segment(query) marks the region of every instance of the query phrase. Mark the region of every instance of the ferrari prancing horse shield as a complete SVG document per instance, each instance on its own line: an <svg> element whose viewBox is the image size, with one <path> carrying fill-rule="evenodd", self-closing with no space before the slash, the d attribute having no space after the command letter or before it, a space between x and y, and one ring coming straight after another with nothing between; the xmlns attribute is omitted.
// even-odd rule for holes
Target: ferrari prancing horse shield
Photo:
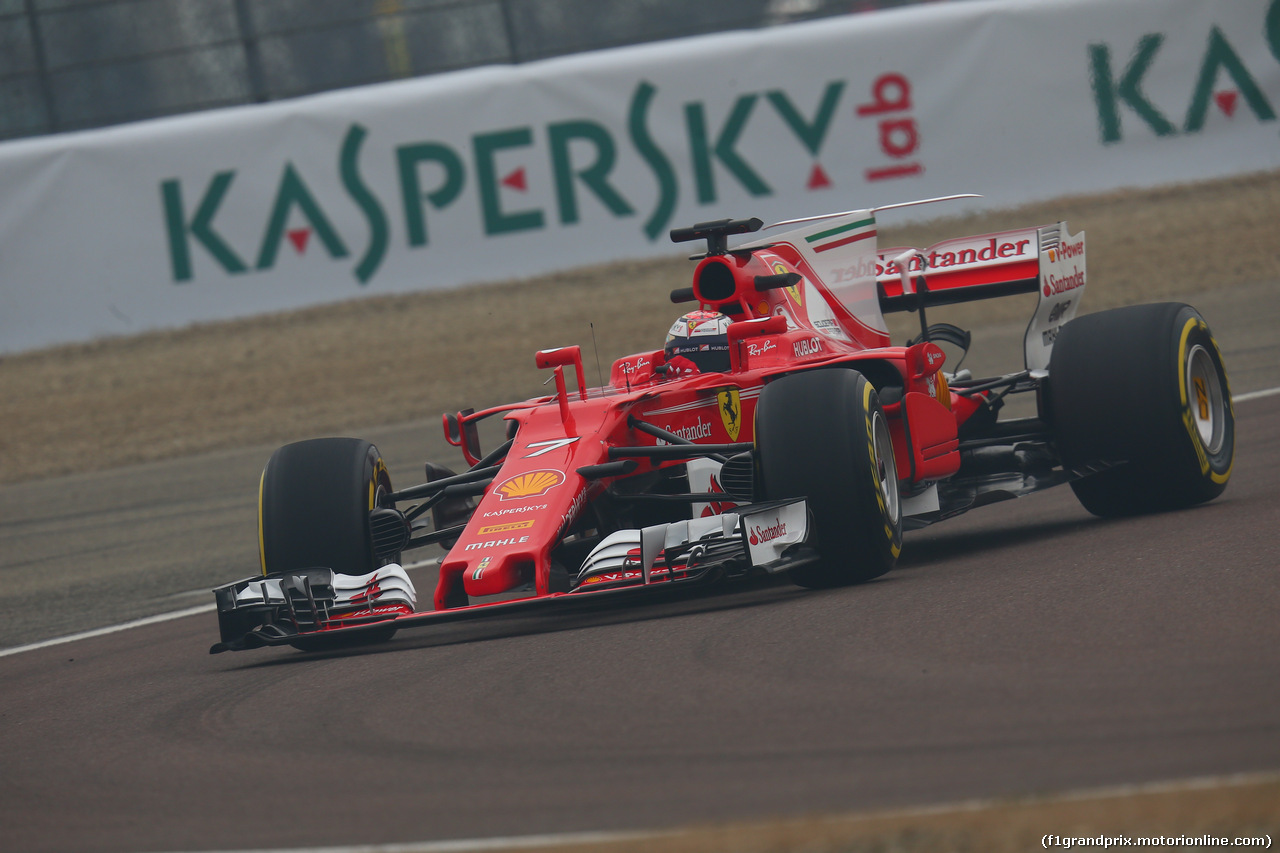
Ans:
<svg viewBox="0 0 1280 853"><path fill-rule="evenodd" d="M722 422L731 441L736 442L740 433L741 421L741 408L739 390L736 386L719 391L717 397L719 404L719 410Z"/></svg>

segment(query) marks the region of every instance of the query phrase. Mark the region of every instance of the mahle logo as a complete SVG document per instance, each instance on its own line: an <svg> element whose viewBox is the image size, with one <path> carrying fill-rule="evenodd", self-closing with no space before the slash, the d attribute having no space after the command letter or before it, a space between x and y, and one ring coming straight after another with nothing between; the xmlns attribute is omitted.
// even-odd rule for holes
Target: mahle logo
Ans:
<svg viewBox="0 0 1280 853"><path fill-rule="evenodd" d="M1105 144L1120 142L1123 136L1122 106L1139 119L1159 138L1200 132L1204 128L1209 110L1215 105L1228 118L1234 118L1242 104L1260 121L1275 121L1276 113L1252 73L1221 29L1214 25L1207 36L1196 77L1178 127L1174 121L1178 115L1152 101L1143 88L1144 79L1159 62L1165 35L1151 32L1138 40L1122 69L1118 70L1112 46L1105 43L1089 44L1089 68L1101 140ZM1266 17L1266 34L1271 51L1280 61L1280 0L1273 0ZM1235 88L1216 88L1225 77Z"/></svg>
<svg viewBox="0 0 1280 853"><path fill-rule="evenodd" d="M235 169L217 171L203 187L184 186L177 177L160 182L160 192L173 280L186 283L194 278L193 256L201 251L228 275L271 270L287 245L300 255L316 243L333 260L351 259L353 276L361 285L368 283L385 259L391 240L393 210L397 210L407 249L422 249L429 245L428 212L443 213L468 192L476 193L483 237L544 229L553 215L561 226L572 226L582 220L581 200L589 194L615 219L643 215L640 230L652 242L668 228L682 194L673 152L661 147L650 129L657 88L645 80L635 86L625 113L625 132L585 118L549 123L542 128L514 127L473 134L465 147L432 140L413 141L396 147L390 164L376 164L394 171L399 195L394 205L374 194L361 171L372 165L359 154L369 131L357 123L347 129L336 158L337 181L367 221L368 241L354 249L336 227L307 181L330 180L329 175L306 175L292 162L286 162L262 218L261 235L255 247L236 246L219 231L217 217L227 197L237 190ZM691 196L699 206L716 205L728 180L754 197L772 196L774 189L742 149L755 128L781 125L796 144L796 156L808 159L806 190L821 190L834 184L820 159L846 93L846 81L834 80L822 86L812 107L805 109L782 90L738 94L723 111L697 100L681 105L685 163L692 176ZM883 74L868 87L872 104L850 107L846 114L856 122L865 115L873 117L857 127L879 128L880 148L892 158L915 157L920 143L913 118L884 119L882 111L910 109L910 87L904 76L890 75L896 88L888 88ZM650 210L640 212L614 182L622 132L636 161L650 174L657 195ZM501 165L542 148L549 162L553 190L545 206L522 206L519 201L530 188L525 166ZM913 161L910 169L875 169L876 179L918 175L923 168Z"/></svg>

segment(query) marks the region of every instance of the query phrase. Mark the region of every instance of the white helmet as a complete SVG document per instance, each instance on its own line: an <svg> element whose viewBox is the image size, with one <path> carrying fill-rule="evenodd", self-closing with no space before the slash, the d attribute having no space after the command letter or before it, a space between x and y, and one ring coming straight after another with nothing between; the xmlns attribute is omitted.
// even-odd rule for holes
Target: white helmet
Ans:
<svg viewBox="0 0 1280 853"><path fill-rule="evenodd" d="M730 367L729 345L727 335L730 319L720 312L699 310L684 315L673 324L666 339L664 350L667 362L672 363L675 358L687 359L701 372L727 372Z"/></svg>

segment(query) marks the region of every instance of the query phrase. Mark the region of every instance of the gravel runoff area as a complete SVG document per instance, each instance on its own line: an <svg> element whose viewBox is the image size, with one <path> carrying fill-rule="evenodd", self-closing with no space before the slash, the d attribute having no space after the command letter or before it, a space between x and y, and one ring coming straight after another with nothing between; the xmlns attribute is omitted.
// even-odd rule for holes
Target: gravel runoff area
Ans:
<svg viewBox="0 0 1280 853"><path fill-rule="evenodd" d="M324 434L360 434L374 426L412 422L469 406L478 408L543 393L531 353L538 348L581 344L590 375L595 372L594 347L605 367L617 356L660 346L667 327L680 310L667 300L671 289L688 285L692 265L681 253L667 260L617 263L538 278L447 291L367 298L305 310L25 353L0 358L0 481L6 483L178 457L226 448L280 443ZM1280 221L1280 171L1166 188L1093 195L895 228L892 214L883 215L880 244L926 246L941 239L1063 220L1088 234L1089 295L1086 311L1280 278L1276 223ZM1027 296L955 307L935 317L972 328L1031 316ZM911 316L894 315L895 341L911 331ZM833 195L832 210L844 204Z"/></svg>

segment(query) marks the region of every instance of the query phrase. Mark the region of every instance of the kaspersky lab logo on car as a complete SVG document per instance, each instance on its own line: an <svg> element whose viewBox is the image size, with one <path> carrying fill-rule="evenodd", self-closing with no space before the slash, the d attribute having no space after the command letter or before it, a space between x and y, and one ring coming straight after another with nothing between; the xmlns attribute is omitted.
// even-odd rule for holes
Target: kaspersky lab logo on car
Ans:
<svg viewBox="0 0 1280 853"><path fill-rule="evenodd" d="M1247 109L1260 122L1276 120L1275 110L1237 50L1219 27L1213 26L1207 35L1196 78L1181 116L1174 110L1177 105L1157 104L1143 90L1144 79L1160 62L1166 36L1160 33L1145 34L1135 45L1122 68L1116 60L1117 51L1109 43L1093 43L1088 48L1090 80L1096 108L1101 141L1105 144L1121 143L1124 132L1121 115L1134 115L1158 137L1170 137L1201 132L1214 105L1228 120ZM1265 18L1265 33L1271 53L1280 61L1280 0L1273 0ZM1219 88L1219 82L1226 80L1234 87Z"/></svg>
<svg viewBox="0 0 1280 853"><path fill-rule="evenodd" d="M366 220L368 239L355 249L339 232L307 181L331 181L331 175L304 174L291 161L284 164L271 201L262 212L262 235L253 249L235 245L219 229L218 215L226 199L237 190L235 169L217 171L203 187L185 185L177 177L161 181L160 196L173 281L179 283L194 279L194 257L201 254L229 275L269 271L289 244L300 255L316 242L333 260L350 260L354 279L364 285L376 274L390 247L394 224L410 250L429 247L428 212L443 213L469 191L476 193L483 237L545 229L553 216L565 228L582 220L581 201L590 195L614 218L643 217L638 223L647 240L657 240L668 228L682 194L673 153L661 148L650 129L657 88L645 80L635 85L625 114L625 140L657 189L651 209L642 212L620 191L613 176L621 147L613 129L587 118L545 124L535 144L535 129L527 126L475 133L468 149L429 139L395 146L390 164L360 154L369 131L358 123L348 126L336 158L338 182ZM865 170L868 181L910 177L923 172L910 83L901 73L885 73L870 82L863 97L848 96L846 81L834 79L821 87L814 106L806 110L782 89L739 94L716 125L707 104L696 100L681 105L691 195L701 206L715 205L729 180L757 198L775 194L775 188L742 150L754 128L782 122L798 156L810 159L805 190L822 190L834 183L820 160L836 118L844 115L876 142L885 164ZM552 200L544 207L512 208L511 198L530 190L526 168L502 169L499 160L544 145L552 178ZM395 205L375 195L361 170L371 166L394 169L399 191ZM863 101L842 108L845 100Z"/></svg>

